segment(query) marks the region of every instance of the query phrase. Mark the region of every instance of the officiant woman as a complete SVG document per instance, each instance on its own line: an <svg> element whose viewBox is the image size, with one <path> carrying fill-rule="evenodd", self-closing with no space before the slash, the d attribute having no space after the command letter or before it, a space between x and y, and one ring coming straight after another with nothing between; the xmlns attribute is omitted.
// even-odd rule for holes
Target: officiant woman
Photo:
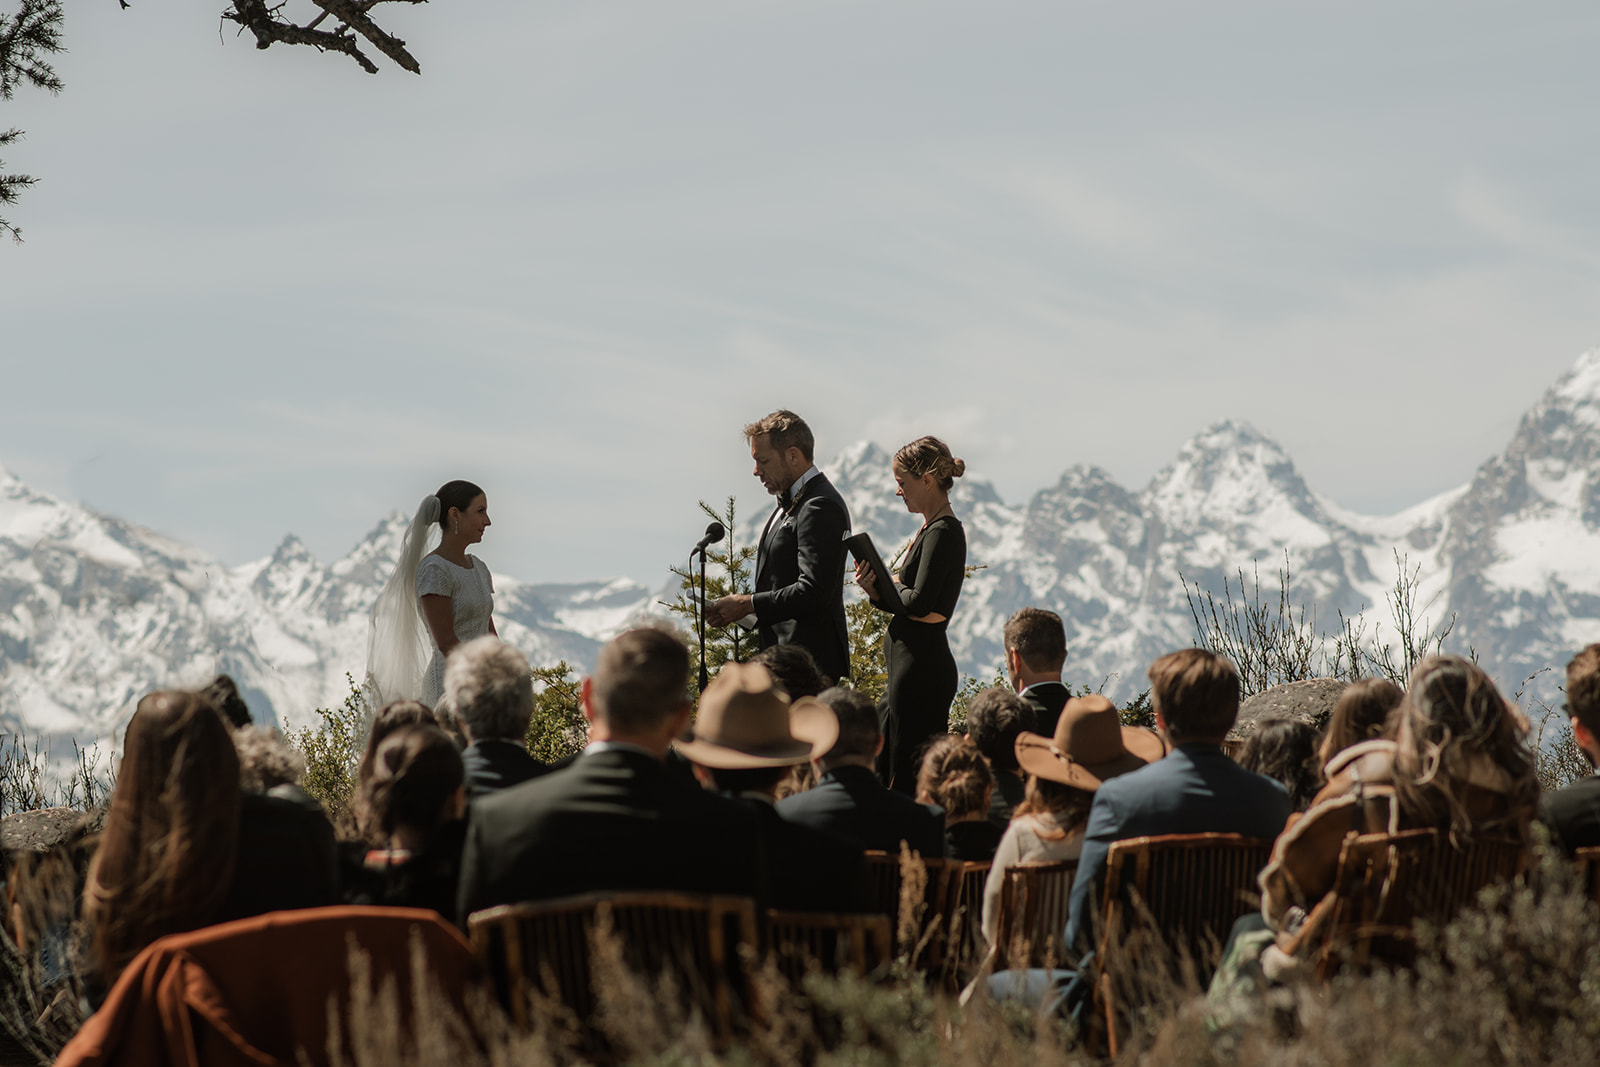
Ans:
<svg viewBox="0 0 1600 1067"><path fill-rule="evenodd" d="M903 606L891 607L877 593L871 570L857 562L857 583L880 610L891 611L886 652L887 689L878 711L884 726L884 748L878 767L892 788L911 795L915 792L920 751L930 738L948 732L948 714L958 686L958 672L946 631L960 594L966 563L966 540L963 526L952 511L949 495L955 479L964 473L965 465L942 441L927 435L904 446L895 455L891 466L897 489L909 512L923 516L923 523L906 553L895 579Z"/></svg>

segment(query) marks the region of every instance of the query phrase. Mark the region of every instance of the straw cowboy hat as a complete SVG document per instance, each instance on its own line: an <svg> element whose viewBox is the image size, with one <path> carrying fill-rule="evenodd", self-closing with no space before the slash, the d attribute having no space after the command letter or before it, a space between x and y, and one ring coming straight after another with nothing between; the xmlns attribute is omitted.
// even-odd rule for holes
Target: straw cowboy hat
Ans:
<svg viewBox="0 0 1600 1067"><path fill-rule="evenodd" d="M1114 705L1103 696L1097 694L1069 699L1061 712L1053 740L1027 731L1018 736L1014 749L1021 768L1038 777L1094 792L1105 780L1137 769L1166 755L1166 748L1160 737L1149 731L1122 725Z"/></svg>
<svg viewBox="0 0 1600 1067"><path fill-rule="evenodd" d="M731 663L724 666L702 694L690 741L676 741L676 747L688 759L712 769L747 769L796 765L822 756L832 748L838 739L839 721L831 708L811 696L792 701L776 684L766 667L751 663Z"/></svg>

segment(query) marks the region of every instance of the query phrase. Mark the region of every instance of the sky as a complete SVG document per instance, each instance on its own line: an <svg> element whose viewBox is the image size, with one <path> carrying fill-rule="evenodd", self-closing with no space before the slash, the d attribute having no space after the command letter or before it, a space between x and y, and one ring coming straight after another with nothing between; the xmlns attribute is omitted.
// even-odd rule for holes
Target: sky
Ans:
<svg viewBox="0 0 1600 1067"><path fill-rule="evenodd" d="M655 585L699 537L699 498L764 507L740 430L780 405L809 419L822 458L861 438L892 446L938 433L1009 501L1022 502L1073 464L1095 464L1137 489L1208 423L1242 418L1284 445L1313 489L1356 511L1388 514L1458 485L1508 441L1519 415L1584 351L1600 346L1599 9L1589 2L1115 3L910 0L483 0L378 9L423 65L421 76L282 45L259 51L207 2L70 3L59 97L21 87L0 118L28 133L0 159L41 180L5 213L26 241L0 244L0 464L39 488L173 535L235 564L267 555L292 530L326 561L342 555L382 516L461 476L487 488L494 527L478 551L498 572L537 582L629 576Z"/></svg>

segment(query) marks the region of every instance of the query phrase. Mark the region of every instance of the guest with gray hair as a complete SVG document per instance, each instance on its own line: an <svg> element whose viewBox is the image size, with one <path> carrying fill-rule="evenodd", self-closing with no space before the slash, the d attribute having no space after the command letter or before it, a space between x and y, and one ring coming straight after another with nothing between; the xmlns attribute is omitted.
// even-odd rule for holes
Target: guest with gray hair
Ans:
<svg viewBox="0 0 1600 1067"><path fill-rule="evenodd" d="M468 744L462 754L469 794L475 798L545 774L550 769L527 753L526 735L533 711L532 673L527 660L517 649L493 636L485 635L457 646L450 654L445 665L443 700L451 706Z"/></svg>

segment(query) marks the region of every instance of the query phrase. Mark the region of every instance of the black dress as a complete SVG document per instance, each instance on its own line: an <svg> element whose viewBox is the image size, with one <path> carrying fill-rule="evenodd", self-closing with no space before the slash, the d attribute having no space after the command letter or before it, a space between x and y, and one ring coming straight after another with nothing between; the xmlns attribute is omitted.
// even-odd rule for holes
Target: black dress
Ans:
<svg viewBox="0 0 1600 1067"><path fill-rule="evenodd" d="M892 789L914 795L921 748L929 738L948 732L949 710L958 687L958 670L947 639L948 619L953 615L965 575L966 543L963 525L952 516L943 516L926 525L903 558L898 585L905 609L895 614L888 626L886 656L887 688L878 710L885 737L884 754L879 763L880 773L886 773ZM946 621L926 624L912 619L932 614L944 615Z"/></svg>

